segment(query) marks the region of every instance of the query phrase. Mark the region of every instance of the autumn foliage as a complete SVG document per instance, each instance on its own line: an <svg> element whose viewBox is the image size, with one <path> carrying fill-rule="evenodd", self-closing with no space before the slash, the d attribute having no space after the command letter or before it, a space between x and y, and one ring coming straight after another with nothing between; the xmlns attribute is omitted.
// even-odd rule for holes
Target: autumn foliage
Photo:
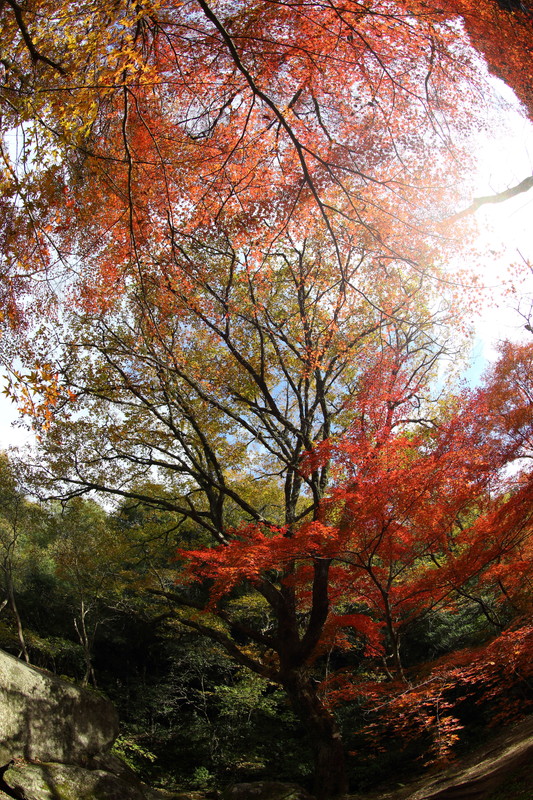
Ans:
<svg viewBox="0 0 533 800"><path fill-rule="evenodd" d="M128 3L61 4L41 0L28 4L6 3L2 13L2 39L11 59L5 62L4 130L21 130L16 147L4 146L3 182L6 210L3 232L4 250L16 254L10 266L14 281L28 273L66 275L65 264L74 257L78 266L74 295L88 310L107 309L140 274L145 285L194 283L186 253L191 241L206 243L217 230L258 259L287 231L317 229L328 242L340 279L349 282L355 247L376 260L421 264L429 228L458 202L461 171L468 160L468 133L484 123L473 114L476 93L483 80L467 43L452 20L412 2L327 4L246 3L246 9L202 1L176 4L145 3L135 11ZM24 168L35 156L40 160L38 173ZM52 285L39 281L42 292Z"/></svg>
<svg viewBox="0 0 533 800"><path fill-rule="evenodd" d="M329 565L328 599L331 608L307 660L308 665L332 649L360 647L371 668L382 676L373 686L343 671L330 675L321 690L332 704L360 699L380 706L380 719L374 726L385 736L385 720L395 735L410 738L431 731L432 743L424 758L447 758L462 726L454 710L468 697L491 706L493 720L508 719L524 711L524 693L531 675L528 656L532 629L525 627L503 633L486 647L452 654L419 672L403 669L401 640L412 625L435 611L455 612L466 602L477 603L494 630L502 629L502 607L520 617L530 612L532 525L532 487L530 472L504 469L529 453L532 426L530 346L513 348L506 344L503 357L482 388L462 397L451 414L437 426L417 426L408 420L413 411L407 384L401 370L385 364L361 382L360 396L350 404L354 422L342 437L325 442L303 460L302 469L313 470L325 459L333 461L334 483L313 519L292 530L249 526L234 531L236 538L225 547L181 552L195 581L208 579L211 586L207 610L214 615L237 586L257 587L276 574L283 585L294 586L301 618L312 615L317 592L313 566L318 560ZM270 650L264 650L269 678L279 680L284 668L282 647L274 668Z"/></svg>
<svg viewBox="0 0 533 800"><path fill-rule="evenodd" d="M529 624L503 633L486 646L461 650L428 665L411 676L409 683L365 683L355 686L339 675L338 686L333 680L329 702L362 701L363 714L367 722L361 733L379 751L385 751L391 738L407 747L414 742L422 740L425 744L420 750L419 759L425 763L445 763L454 758L454 749L477 708L479 719L485 718L489 727L505 725L527 714L531 707L530 685L533 675L530 655L532 643L533 629Z"/></svg>
<svg viewBox="0 0 533 800"><path fill-rule="evenodd" d="M316 764L315 791L319 799L347 792L342 741L323 675L328 655L352 652L373 670L391 703L409 703L418 725L435 699L412 687L403 641L415 625L435 612L454 613L465 603L480 609L494 634L527 612L531 549L531 347L508 346L480 389L450 388L441 371L461 351L476 281L465 267L450 274L449 264L470 263L470 222L456 210L468 204L475 137L490 124L492 91L479 53L527 99L526 75L517 63L528 45L527 11L506 12L493 2L386 0L318 3L130 0L92 3L6 0L0 7L2 50L2 287L4 327L13 339L10 392L33 422L42 450L34 465L39 484L61 498L93 492L165 510L194 545L180 550L150 588L182 625L216 641L239 663L283 687L308 733ZM477 678L448 661L427 683L492 681L481 650ZM441 753L452 744L457 726L450 713Z"/></svg>
<svg viewBox="0 0 533 800"><path fill-rule="evenodd" d="M474 3L461 0L451 0L440 5L445 13L451 12L460 15L474 47L484 56L491 71L510 86L528 111L530 117L533 113L533 96L529 76L533 67L532 62L532 20L533 10L531 2L518 0L489 0Z"/></svg>

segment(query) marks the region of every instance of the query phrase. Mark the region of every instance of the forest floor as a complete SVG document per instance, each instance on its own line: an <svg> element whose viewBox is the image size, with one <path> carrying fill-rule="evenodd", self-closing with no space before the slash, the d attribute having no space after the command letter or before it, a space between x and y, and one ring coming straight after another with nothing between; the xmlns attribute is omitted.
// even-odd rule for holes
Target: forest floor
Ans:
<svg viewBox="0 0 533 800"><path fill-rule="evenodd" d="M466 755L458 759L447 767L432 770L423 778L392 790L351 796L351 800L531 800L533 796L533 715L490 736L481 746L474 748Z"/></svg>

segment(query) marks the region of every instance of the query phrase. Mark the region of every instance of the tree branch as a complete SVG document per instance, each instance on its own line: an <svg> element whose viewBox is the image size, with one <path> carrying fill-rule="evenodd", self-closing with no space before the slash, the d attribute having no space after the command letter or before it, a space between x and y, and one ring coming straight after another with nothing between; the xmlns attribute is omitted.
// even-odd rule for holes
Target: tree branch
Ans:
<svg viewBox="0 0 533 800"><path fill-rule="evenodd" d="M454 222L476 212L480 207L484 205L501 203L506 201L519 194L529 191L533 186L533 175L526 178L517 185L497 194L475 198L469 207L453 215L446 220L449 222Z"/></svg>
<svg viewBox="0 0 533 800"><path fill-rule="evenodd" d="M30 55L33 62L41 61L50 66L62 75L67 73L60 65L38 51L31 37L22 15L22 7L14 0L7 0L8 5L13 9L17 24Z"/></svg>

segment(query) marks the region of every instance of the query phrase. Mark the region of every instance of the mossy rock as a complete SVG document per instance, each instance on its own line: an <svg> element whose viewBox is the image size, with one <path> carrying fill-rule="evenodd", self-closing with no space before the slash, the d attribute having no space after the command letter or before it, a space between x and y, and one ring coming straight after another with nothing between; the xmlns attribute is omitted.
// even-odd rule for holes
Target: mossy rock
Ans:
<svg viewBox="0 0 533 800"><path fill-rule="evenodd" d="M89 770L78 766L53 763L41 763L37 764L27 764L12 767L6 771L4 778L7 784L14 789L22 789L28 800L146 800L145 793L137 783L131 783L108 772L101 770Z"/></svg>

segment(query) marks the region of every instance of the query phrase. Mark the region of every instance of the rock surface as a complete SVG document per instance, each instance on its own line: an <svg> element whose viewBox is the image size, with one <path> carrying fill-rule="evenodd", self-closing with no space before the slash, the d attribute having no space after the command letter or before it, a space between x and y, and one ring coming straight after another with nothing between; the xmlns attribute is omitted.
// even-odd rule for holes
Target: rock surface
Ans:
<svg viewBox="0 0 533 800"><path fill-rule="evenodd" d="M272 781L259 781L251 783L242 783L229 786L223 793L222 800L310 800L310 795L303 789L295 784Z"/></svg>
<svg viewBox="0 0 533 800"><path fill-rule="evenodd" d="M487 800L495 790L507 781L512 780L523 765L533 762L533 717L529 717L508 727L471 753L445 769L435 772L396 791L366 794L364 800ZM354 794L351 800L363 800ZM533 797L533 774L531 796Z"/></svg>
<svg viewBox="0 0 533 800"><path fill-rule="evenodd" d="M464 760L459 767L449 769L413 793L408 795L408 800L482 800L487 797L508 778L512 778L517 770L522 764L533 763L533 718L529 718L515 726L492 743L485 746L470 758Z"/></svg>
<svg viewBox="0 0 533 800"><path fill-rule="evenodd" d="M15 790L22 790L27 800L147 800L140 784L135 782L131 783L103 770L90 770L74 765L67 765L55 763L26 763L19 766L14 766L7 770L4 776L6 783Z"/></svg>
<svg viewBox="0 0 533 800"><path fill-rule="evenodd" d="M33 760L83 765L93 756L110 749L118 733L118 717L113 705L92 691L80 688L43 671L30 666L0 650L0 765L18 757Z"/></svg>
<svg viewBox="0 0 533 800"><path fill-rule="evenodd" d="M77 686L26 664L0 650L0 768L15 758L15 762L1 772L0 800L19 798L26 800L158 800L171 797L145 787L128 767L109 752L118 732L118 716L112 704L94 692Z"/></svg>

